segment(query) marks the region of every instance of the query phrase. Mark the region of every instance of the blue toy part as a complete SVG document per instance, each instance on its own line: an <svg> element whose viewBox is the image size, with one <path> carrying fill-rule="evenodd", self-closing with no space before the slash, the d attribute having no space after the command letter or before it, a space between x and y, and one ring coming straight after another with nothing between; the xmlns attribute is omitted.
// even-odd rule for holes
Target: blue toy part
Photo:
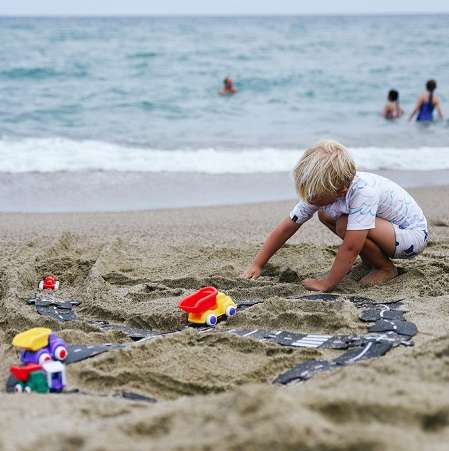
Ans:
<svg viewBox="0 0 449 451"><path fill-rule="evenodd" d="M235 307L231 305L226 308L226 315L228 318L234 316L236 313L236 307Z"/></svg>
<svg viewBox="0 0 449 451"><path fill-rule="evenodd" d="M206 324L212 327L216 326L217 322L217 316L213 313L209 313L206 317Z"/></svg>

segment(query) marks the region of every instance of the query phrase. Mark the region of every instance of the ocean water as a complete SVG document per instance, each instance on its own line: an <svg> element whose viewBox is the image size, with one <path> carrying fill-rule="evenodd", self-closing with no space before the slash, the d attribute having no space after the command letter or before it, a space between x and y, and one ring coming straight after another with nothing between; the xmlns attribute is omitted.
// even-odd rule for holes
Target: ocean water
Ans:
<svg viewBox="0 0 449 451"><path fill-rule="evenodd" d="M444 111L449 115L449 60L446 56L449 37L449 16L394 16L352 17L115 18L0 18L0 172L112 170L119 171L226 173L272 172L289 170L304 148L322 138L336 138L348 146L363 169L449 169L449 123L446 119L426 126L402 119L392 122L385 121L380 115L389 88L399 89L402 107L409 113L428 78L437 78ZM217 93L226 74L233 78L239 91L237 95L223 98Z"/></svg>
<svg viewBox="0 0 449 451"><path fill-rule="evenodd" d="M386 121L380 116L388 89L398 88L402 106L409 114L427 79L437 78L444 111L449 115L449 61L446 47L449 40L449 16L350 17L106 18L0 18L0 211L72 211L125 210L281 200L296 197L292 182L285 172L290 171L304 149L321 138L335 138L348 146L361 169L385 172L405 187L447 183L449 171L449 123L447 119L423 126L405 119ZM232 76L239 92L233 97L218 96L224 76Z"/></svg>

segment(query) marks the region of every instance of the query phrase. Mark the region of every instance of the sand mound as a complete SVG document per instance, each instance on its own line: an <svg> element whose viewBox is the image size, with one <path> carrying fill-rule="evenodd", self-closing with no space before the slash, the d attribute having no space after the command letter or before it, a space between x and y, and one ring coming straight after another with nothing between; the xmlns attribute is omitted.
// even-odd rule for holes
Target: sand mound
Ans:
<svg viewBox="0 0 449 451"><path fill-rule="evenodd" d="M276 375L303 360L319 357L320 352L312 350L295 350L222 333L199 333L193 329L176 334L155 339L142 344L137 344L127 349L110 352L95 359L89 360L70 368L71 381L81 388L91 391L109 392L120 389L125 389L139 392L160 398L171 399L184 395L204 394L225 391L235 386L255 382L270 382Z"/></svg>
<svg viewBox="0 0 449 451"><path fill-rule="evenodd" d="M280 298L271 298L262 303L243 311L226 323L231 326L238 327L246 327L250 326L259 328L287 330L294 332L303 332L307 333L320 332L334 334L349 334L366 333L366 326L358 320L358 309L349 301L339 300L335 302L305 301L299 300L288 300Z"/></svg>

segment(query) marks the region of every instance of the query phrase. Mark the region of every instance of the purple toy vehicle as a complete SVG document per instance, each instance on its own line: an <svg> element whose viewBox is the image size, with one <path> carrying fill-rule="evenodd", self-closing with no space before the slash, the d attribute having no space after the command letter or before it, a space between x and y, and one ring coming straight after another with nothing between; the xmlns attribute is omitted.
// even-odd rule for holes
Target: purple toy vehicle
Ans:
<svg viewBox="0 0 449 451"><path fill-rule="evenodd" d="M20 355L20 359L23 364L34 363L42 365L45 362L53 360L60 361L64 361L67 357L68 353L64 341L53 332L48 335L48 342L47 346L43 347L36 351L27 350L21 351Z"/></svg>
<svg viewBox="0 0 449 451"><path fill-rule="evenodd" d="M62 362L68 357L68 352L64 341L48 328L32 328L15 336L12 343L14 347L20 350L20 355L21 365L16 365L10 368L10 376L7 382L7 390L19 392L36 392L40 393L57 392L61 392L64 388L66 381L65 368Z"/></svg>

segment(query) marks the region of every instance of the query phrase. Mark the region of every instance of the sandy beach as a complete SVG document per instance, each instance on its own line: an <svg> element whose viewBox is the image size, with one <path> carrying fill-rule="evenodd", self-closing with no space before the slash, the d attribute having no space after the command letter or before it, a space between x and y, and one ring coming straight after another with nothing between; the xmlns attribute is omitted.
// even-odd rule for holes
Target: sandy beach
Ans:
<svg viewBox="0 0 449 451"><path fill-rule="evenodd" d="M292 207L293 201L230 206L117 213L0 214L0 236L3 244L0 265L0 384L5 385L9 366L18 359L10 343L15 334L31 327L46 326L58 331L67 342L76 344L123 343L130 345L67 367L68 389L79 389L78 393L43 395L0 394L0 449L5 451L28 450L259 450L448 450L449 436L449 328L449 187L432 187L410 190L428 216L431 240L425 252L413 260L398 261L400 276L385 286L362 289L357 282L360 270L352 272L334 292L342 296L336 302L298 301L290 297L306 293L300 282L305 278L325 272L332 262L339 242L313 219L272 260L258 281L247 281L239 278L267 233ZM334 358L339 353L334 350L293 348L233 335L225 331L231 328L257 328L321 334L364 334L367 326L358 319L359 309L344 296L357 294L380 302L403 298L407 319L419 327L412 347L397 346L384 356L316 375L308 381L285 386L271 384L277 376L305 360ZM242 311L209 334L186 327L186 315L176 307L182 297L205 285L213 285L237 300L263 300L260 304ZM82 301L76 309L78 320L64 323L39 315L26 301L35 291L40 278L48 272L57 275L61 283L60 297L71 297ZM173 333L140 343L131 341L123 332L101 332L87 320L98 320ZM133 392L157 402L123 400L122 392Z"/></svg>

